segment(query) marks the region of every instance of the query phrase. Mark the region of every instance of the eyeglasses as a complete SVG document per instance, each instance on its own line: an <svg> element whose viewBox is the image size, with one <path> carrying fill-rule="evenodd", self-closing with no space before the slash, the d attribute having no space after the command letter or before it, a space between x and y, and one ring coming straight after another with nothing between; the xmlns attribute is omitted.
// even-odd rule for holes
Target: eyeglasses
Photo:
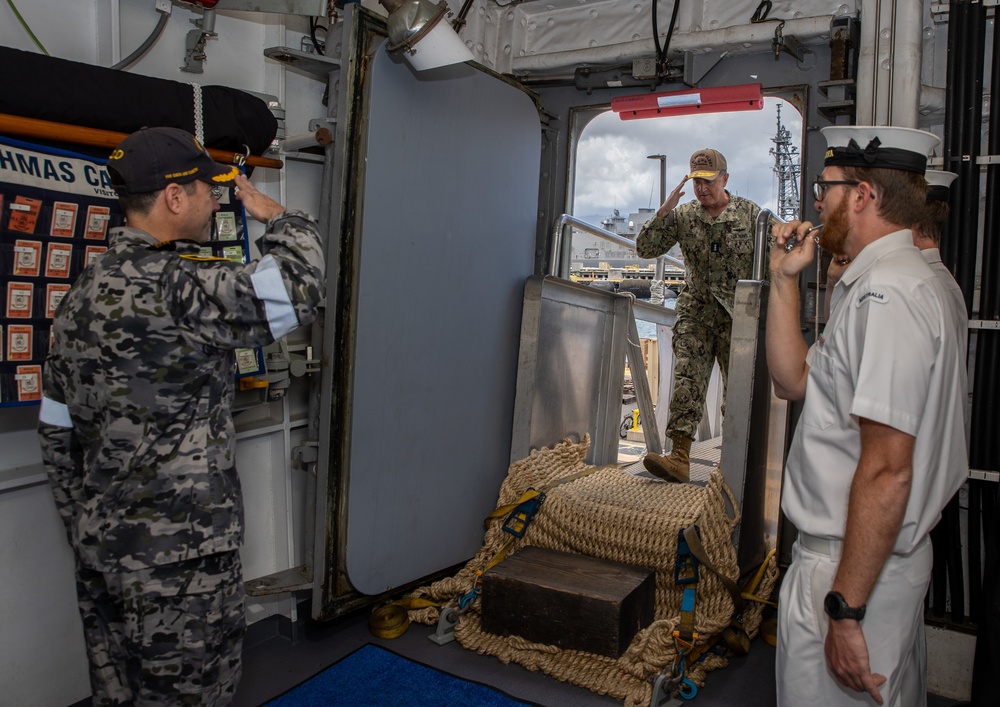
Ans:
<svg viewBox="0 0 1000 707"><path fill-rule="evenodd" d="M225 188L221 186L212 186L211 189L211 193L214 198L219 202L224 194Z"/></svg>
<svg viewBox="0 0 1000 707"><path fill-rule="evenodd" d="M813 183L813 194L816 201L822 201L825 197L827 191L830 186L843 185L848 185L855 186L861 183L855 180L824 180L816 178Z"/></svg>

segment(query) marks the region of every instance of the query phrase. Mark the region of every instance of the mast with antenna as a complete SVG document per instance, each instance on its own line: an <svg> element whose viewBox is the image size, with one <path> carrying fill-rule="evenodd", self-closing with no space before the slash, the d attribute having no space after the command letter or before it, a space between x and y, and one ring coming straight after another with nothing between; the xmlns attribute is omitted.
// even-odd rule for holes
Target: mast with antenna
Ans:
<svg viewBox="0 0 1000 707"><path fill-rule="evenodd" d="M776 134L772 141L776 146L770 149L769 153L774 156L775 164L773 170L778 179L778 198L777 215L786 221L800 218L800 206L799 185L801 169L798 153L798 148L791 143L791 133L781 124L781 104L777 103L777 129Z"/></svg>

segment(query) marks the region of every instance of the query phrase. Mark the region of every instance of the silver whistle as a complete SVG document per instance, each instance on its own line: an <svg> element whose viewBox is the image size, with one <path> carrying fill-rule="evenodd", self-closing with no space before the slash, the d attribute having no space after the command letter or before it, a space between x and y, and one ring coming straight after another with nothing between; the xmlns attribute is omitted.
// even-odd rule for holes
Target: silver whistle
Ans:
<svg viewBox="0 0 1000 707"><path fill-rule="evenodd" d="M784 252L789 253L801 240L788 240L784 245ZM803 239L810 234L822 228L824 224L820 224L811 227L804 232ZM819 241L818 236L813 236L814 242L818 244Z"/></svg>

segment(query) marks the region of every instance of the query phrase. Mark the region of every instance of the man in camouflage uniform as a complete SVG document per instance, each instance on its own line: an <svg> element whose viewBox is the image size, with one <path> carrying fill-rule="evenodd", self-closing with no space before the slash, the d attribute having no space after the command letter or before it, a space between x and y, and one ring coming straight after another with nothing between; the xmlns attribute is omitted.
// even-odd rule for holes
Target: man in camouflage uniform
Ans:
<svg viewBox="0 0 1000 707"><path fill-rule="evenodd" d="M322 294L325 262L316 223L307 215L289 211L254 188L235 168L218 165L188 132L171 128L147 128L127 137L112 154L107 166L129 225L111 232L109 249L85 270L61 303L54 320L52 344L45 363L39 429L46 471L76 559L77 585L95 705L229 705L241 674L240 656L244 629L243 587L239 550L244 530L240 485L234 464L233 381L235 348L262 346L315 319ZM246 264L200 255L200 244L209 238L214 212L220 208L213 187L232 183L247 213L268 225L259 243L263 258Z"/></svg>
<svg viewBox="0 0 1000 707"><path fill-rule="evenodd" d="M727 382L735 290L737 280L751 278L755 221L761 207L746 199L732 195L724 189L728 181L727 162L717 150L707 148L695 152L690 159L690 172L672 192L636 237L636 251L641 258L652 258L664 254L676 243L680 244L686 267L686 286L678 298L676 307L677 317L673 332L673 349L675 361L675 383L665 435L672 440L671 452L667 457L651 452L644 457L644 466L650 473L669 481L686 482L689 478L689 455L696 428L702 418L708 384L714 361L719 361L724 391ZM684 193L681 189L689 179L693 180L696 200L677 206Z"/></svg>

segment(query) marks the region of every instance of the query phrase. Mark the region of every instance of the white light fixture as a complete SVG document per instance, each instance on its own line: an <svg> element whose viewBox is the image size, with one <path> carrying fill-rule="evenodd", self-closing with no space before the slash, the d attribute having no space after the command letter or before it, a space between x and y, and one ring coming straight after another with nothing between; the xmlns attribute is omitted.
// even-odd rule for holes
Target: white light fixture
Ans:
<svg viewBox="0 0 1000 707"><path fill-rule="evenodd" d="M443 19L448 12L448 4L443 0L436 5L430 0L378 0L389 12L387 23L389 41L388 52L401 53L416 71L420 71L467 61L473 59L472 54L457 34Z"/></svg>

